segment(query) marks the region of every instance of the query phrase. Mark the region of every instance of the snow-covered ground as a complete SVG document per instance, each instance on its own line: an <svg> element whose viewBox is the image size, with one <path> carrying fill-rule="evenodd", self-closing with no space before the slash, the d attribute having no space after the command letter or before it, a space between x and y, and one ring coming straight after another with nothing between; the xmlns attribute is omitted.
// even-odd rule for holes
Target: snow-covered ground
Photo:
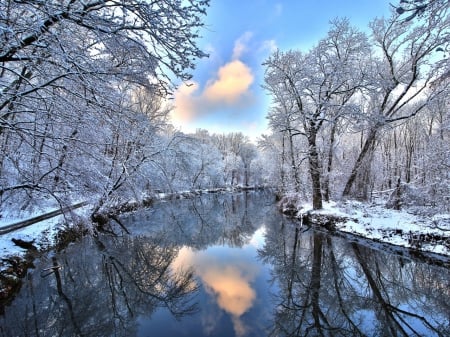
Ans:
<svg viewBox="0 0 450 337"><path fill-rule="evenodd" d="M78 219L86 218L90 206L85 206L72 211L68 214L64 215L59 215L46 220L40 221L26 227L18 229L8 233L0 235L0 261L11 256L20 256L26 253L26 250L16 245L11 239L16 239L28 242L32 242L35 247L39 250L44 250L53 247L56 243L57 235L64 227L66 223L72 223ZM18 217L5 216L0 219L0 229L5 227L55 210L55 206L52 207L42 208L31 213L25 213ZM0 262L0 269L2 267Z"/></svg>
<svg viewBox="0 0 450 337"><path fill-rule="evenodd" d="M446 255L450 255L450 214L439 214L429 218L419 216L411 214L406 211L399 211L385 208L384 206L361 203L356 201L346 201L342 203L329 202L324 204L323 210L314 212L327 215L346 218L350 220L336 223L336 229L340 231L360 236L380 242L411 248L419 249L423 251ZM302 204L298 206L299 211L298 215L312 210L312 205L308 204Z"/></svg>
<svg viewBox="0 0 450 337"><path fill-rule="evenodd" d="M54 240L63 220L63 216L59 216L39 222L29 226L0 236L0 259L12 255L20 255L26 251L19 247L12 242L12 239L18 239L29 242L34 241L38 249L46 248L46 246L51 246L55 243ZM4 220L0 222L0 228L11 223Z"/></svg>

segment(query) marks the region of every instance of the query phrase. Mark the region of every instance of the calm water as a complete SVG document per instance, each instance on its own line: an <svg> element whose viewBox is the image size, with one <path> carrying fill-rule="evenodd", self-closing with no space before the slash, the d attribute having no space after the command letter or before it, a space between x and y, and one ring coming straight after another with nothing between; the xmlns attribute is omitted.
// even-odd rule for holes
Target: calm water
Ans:
<svg viewBox="0 0 450 337"><path fill-rule="evenodd" d="M276 211L272 194L254 192L231 195L211 195L157 204L154 208L141 211L122 217L121 221L132 234L121 233L120 227L113 228L114 232L101 234L96 238L87 238L61 252L50 254L37 262L35 270L29 275L16 299L0 319L0 336L259 336L450 336L450 270L378 251L303 227L284 218Z"/></svg>

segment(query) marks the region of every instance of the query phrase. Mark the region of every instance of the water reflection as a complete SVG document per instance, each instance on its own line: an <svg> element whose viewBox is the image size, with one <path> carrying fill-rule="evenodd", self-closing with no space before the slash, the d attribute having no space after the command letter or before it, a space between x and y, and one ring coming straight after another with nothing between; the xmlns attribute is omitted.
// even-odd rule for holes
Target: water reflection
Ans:
<svg viewBox="0 0 450 337"><path fill-rule="evenodd" d="M137 326L134 318L140 315L150 315L161 307L166 307L176 318L191 314L197 310L192 296L195 292L192 272L187 270L174 273L170 271L170 265L178 253L177 247L162 247L157 242L153 243L143 238L122 237L102 239L101 245L102 249L98 249L99 242L88 239L77 245L72 246L63 253L58 253L39 262L36 272L28 274L27 283L12 306L8 307L1 323L0 336L131 336L136 334Z"/></svg>
<svg viewBox="0 0 450 337"><path fill-rule="evenodd" d="M187 267L195 271L195 275L200 279L206 292L214 299L218 307L222 309L227 313L231 315L233 326L236 336L244 336L247 330L245 323L241 320L241 316L247 312L252 307L256 297L256 291L251 287L261 269L250 256L246 260L241 251L227 248L216 248L203 251L195 251L190 248L183 248L174 263L175 270L182 270Z"/></svg>
<svg viewBox="0 0 450 337"><path fill-rule="evenodd" d="M450 273L448 269L385 253L302 227L282 217L273 206L273 196L261 193L239 195L205 196L196 199L162 203L151 209L134 213L119 219L132 235L121 232L121 228L111 228L117 235L105 233L73 245L62 252L53 253L37 262L35 272L29 274L20 294L0 319L0 336L277 336L450 336Z"/></svg>
<svg viewBox="0 0 450 337"><path fill-rule="evenodd" d="M271 335L276 336L450 336L450 274L448 269L425 264L380 252L321 233L307 230L291 225L279 224L269 228L265 247L259 251L263 260L273 265L273 278L279 282L278 305L274 313Z"/></svg>

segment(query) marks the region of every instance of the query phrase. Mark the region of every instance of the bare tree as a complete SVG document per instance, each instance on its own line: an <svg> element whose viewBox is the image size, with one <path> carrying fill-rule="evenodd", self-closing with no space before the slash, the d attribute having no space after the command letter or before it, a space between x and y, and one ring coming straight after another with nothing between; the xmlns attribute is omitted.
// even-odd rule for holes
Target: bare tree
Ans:
<svg viewBox="0 0 450 337"><path fill-rule="evenodd" d="M150 133L156 134L167 111L154 97L172 91L172 78L189 79L196 58L207 56L195 44L209 0L191 0L179 2L133 0L133 1L30 0L26 1L0 1L0 194L0 203L11 197L11 193L28 194L29 200L35 200L31 194L51 195L59 200L69 189L79 195L89 191L110 191L121 187L148 157L143 154L146 146L152 147ZM136 98L145 90L152 107ZM144 132L147 136L147 143L140 137ZM147 130L137 127L146 125Z"/></svg>
<svg viewBox="0 0 450 337"><path fill-rule="evenodd" d="M365 104L368 115L366 136L359 155L349 176L343 192L343 197L353 195L363 199L367 199L367 195L364 191L352 190L358 179L364 180L370 168L370 164L379 133L386 127L415 116L421 111L433 100L442 93L442 88L431 85L442 73L442 69L433 65L432 58L436 50L443 42L445 38L444 32L448 29L450 23L448 19L437 16L424 24L416 25L411 22L406 22L394 14L388 19L377 19L371 23L373 41L376 49L373 58L371 83L365 93L367 100Z"/></svg>
<svg viewBox="0 0 450 337"><path fill-rule="evenodd" d="M365 76L362 66L362 59L369 49L366 36L350 26L348 20L335 20L332 25L327 37L320 41L316 47L306 54L296 51L291 51L284 53L278 51L265 62L266 69L265 88L272 94L274 105L279 107L278 113L296 114L296 125L288 124L281 125L281 129L286 130L287 125L292 135L300 135L305 137L308 145L307 154L312 185L313 205L314 210L322 208L321 166L317 143L317 138L324 124L330 122L335 122L344 111L344 107L358 91L361 86L361 78Z"/></svg>

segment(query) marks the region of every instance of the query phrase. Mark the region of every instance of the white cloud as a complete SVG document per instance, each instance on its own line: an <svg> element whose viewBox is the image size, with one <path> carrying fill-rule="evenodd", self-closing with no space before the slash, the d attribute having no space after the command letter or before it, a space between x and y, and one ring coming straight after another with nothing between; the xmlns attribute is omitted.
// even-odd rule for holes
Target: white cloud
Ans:
<svg viewBox="0 0 450 337"><path fill-rule="evenodd" d="M248 44L251 39L253 35L253 33L247 31L236 40L234 46L232 57L233 61L241 58L244 53L245 52L246 52L248 48Z"/></svg>
<svg viewBox="0 0 450 337"><path fill-rule="evenodd" d="M265 40L263 41L260 49L262 52L266 52L267 51L271 54L275 52L278 48L278 47L275 40L273 39L269 40Z"/></svg>
<svg viewBox="0 0 450 337"><path fill-rule="evenodd" d="M274 13L277 17L282 15L283 9L283 5L280 3L276 3L275 5L275 9Z"/></svg>

